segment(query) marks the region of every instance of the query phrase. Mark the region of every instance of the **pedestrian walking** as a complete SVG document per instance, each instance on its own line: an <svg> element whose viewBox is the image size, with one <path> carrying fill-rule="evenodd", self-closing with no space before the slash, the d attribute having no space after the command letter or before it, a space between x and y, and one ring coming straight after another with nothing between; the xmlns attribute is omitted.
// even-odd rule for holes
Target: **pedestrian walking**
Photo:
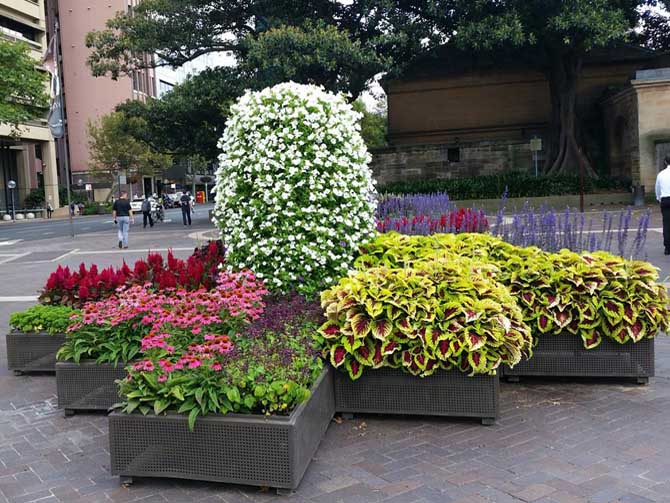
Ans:
<svg viewBox="0 0 670 503"><path fill-rule="evenodd" d="M70 204L70 214L73 216L75 216L75 204L73 200Z"/></svg>
<svg viewBox="0 0 670 503"><path fill-rule="evenodd" d="M185 227L187 225L191 226L192 222L191 218L192 200L189 192L188 191L181 196L180 201L182 213L183 223Z"/></svg>
<svg viewBox="0 0 670 503"><path fill-rule="evenodd" d="M112 214L115 225L118 224L118 248L128 248L128 237L130 225L135 223L132 209L129 201L128 200L128 192L122 192L119 199L114 202Z"/></svg>
<svg viewBox="0 0 670 503"><path fill-rule="evenodd" d="M54 211L53 207L50 202L48 203L47 204L46 210L47 214L47 218L50 219L51 219Z"/></svg>
<svg viewBox="0 0 670 503"><path fill-rule="evenodd" d="M657 177L655 187L656 198L660 204L663 224L664 250L665 255L670 255L670 154L664 158L664 169L660 171Z"/></svg>
<svg viewBox="0 0 670 503"><path fill-rule="evenodd" d="M143 228L146 228L148 221L151 228L155 225L151 213L152 208L151 207L151 201L148 197L143 201L141 207L143 215Z"/></svg>

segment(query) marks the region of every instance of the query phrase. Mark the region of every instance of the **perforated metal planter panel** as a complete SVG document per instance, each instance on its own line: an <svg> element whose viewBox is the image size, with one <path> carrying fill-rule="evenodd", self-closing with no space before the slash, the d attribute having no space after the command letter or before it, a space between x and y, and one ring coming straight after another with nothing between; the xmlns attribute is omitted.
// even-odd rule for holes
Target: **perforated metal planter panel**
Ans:
<svg viewBox="0 0 670 503"><path fill-rule="evenodd" d="M534 349L532 358L521 362L513 368L505 367L504 376L532 376L617 377L651 377L655 375L654 354L654 339L645 339L637 343L629 342L625 344L620 344L608 338L604 338L598 347L589 350L585 349L581 338L572 334L537 336L538 342Z"/></svg>
<svg viewBox="0 0 670 503"><path fill-rule="evenodd" d="M56 354L65 341L65 334L57 334L51 335L47 332L27 333L12 331L6 335L6 340L8 367L9 370L24 372L38 371L41 372L55 371L56 358Z"/></svg>
<svg viewBox="0 0 670 503"><path fill-rule="evenodd" d="M70 410L107 410L113 405L121 401L115 381L126 377L123 363L116 367L110 364L102 364L86 361L79 364L68 362L57 362L56 369L58 404L59 408Z"/></svg>
<svg viewBox="0 0 670 503"><path fill-rule="evenodd" d="M335 393L336 411L341 412L443 416L487 418L496 418L498 413L499 377L478 375L470 377L459 371L438 371L434 375L423 378L410 375L399 369L382 368L377 370L366 369L360 379L352 382L346 373L335 371Z"/></svg>
<svg viewBox="0 0 670 503"><path fill-rule="evenodd" d="M111 474L127 477L166 477L296 489L334 414L332 374L326 369L312 389L312 396L288 417L231 414L225 416L213 415L197 418L193 433L189 430L187 416L175 414L143 416L139 414L112 413L109 418Z"/></svg>

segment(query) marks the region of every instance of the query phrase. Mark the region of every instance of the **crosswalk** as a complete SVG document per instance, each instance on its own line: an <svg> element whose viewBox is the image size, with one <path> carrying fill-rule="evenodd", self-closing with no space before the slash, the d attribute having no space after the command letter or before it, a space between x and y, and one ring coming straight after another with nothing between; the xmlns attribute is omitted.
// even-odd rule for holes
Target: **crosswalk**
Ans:
<svg viewBox="0 0 670 503"><path fill-rule="evenodd" d="M0 241L0 246L11 246L19 243L23 241L22 239L16 239L12 240L8 240Z"/></svg>

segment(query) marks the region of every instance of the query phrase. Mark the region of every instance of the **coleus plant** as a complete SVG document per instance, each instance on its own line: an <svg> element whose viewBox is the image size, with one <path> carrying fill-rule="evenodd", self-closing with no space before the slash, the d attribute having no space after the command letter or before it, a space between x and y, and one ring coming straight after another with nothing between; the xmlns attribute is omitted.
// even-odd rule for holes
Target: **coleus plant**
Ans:
<svg viewBox="0 0 670 503"><path fill-rule="evenodd" d="M334 367L346 369L351 379L359 379L365 368L400 367L413 375L428 376L440 369L455 368L470 374L495 374L500 364L514 365L531 353L532 337L521 311L507 289L495 280L496 267L453 256L449 260L440 259L417 262L410 268L375 267L354 273L320 295L328 319L319 330L325 353Z"/></svg>
<svg viewBox="0 0 670 503"><path fill-rule="evenodd" d="M567 332L582 337L585 349L596 348L605 336L623 344L631 340L636 342L646 337L654 337L660 331L667 331L670 323L670 312L666 289L657 283L658 275L656 268L645 262L626 260L605 252L577 254L566 250L556 253L545 252L535 247L524 248L512 245L492 236L483 234L438 235L422 237L412 237L391 233L378 236L373 242L364 245L356 262L359 269L383 265L395 267L413 267L418 263L455 255L471 257L498 267L498 280L508 287L523 311L524 319L532 328L535 334L562 334Z"/></svg>

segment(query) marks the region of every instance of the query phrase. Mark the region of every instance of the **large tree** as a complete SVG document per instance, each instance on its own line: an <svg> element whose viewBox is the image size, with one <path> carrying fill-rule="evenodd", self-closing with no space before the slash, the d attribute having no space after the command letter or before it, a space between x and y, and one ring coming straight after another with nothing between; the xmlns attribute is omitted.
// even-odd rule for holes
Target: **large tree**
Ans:
<svg viewBox="0 0 670 503"><path fill-rule="evenodd" d="M20 124L43 115L48 107L48 97L46 93L47 73L38 69L38 63L31 55L27 44L20 42L13 42L0 38L0 123L10 124L13 133L19 134Z"/></svg>
<svg viewBox="0 0 670 503"><path fill-rule="evenodd" d="M107 199L113 194L118 182L119 175L125 175L130 179L144 175L153 176L161 173L172 165L172 160L170 156L154 152L145 144L137 140L127 132L128 122L139 121L143 119L129 118L118 112L115 112L101 117L97 122L88 122L88 128L90 163L90 173L97 178L108 181L112 187Z"/></svg>
<svg viewBox="0 0 670 503"><path fill-rule="evenodd" d="M653 37L651 28L656 28L657 37L662 38L663 29L658 29L659 25L670 28L658 10L649 12L653 8L664 8L664 2L653 0L426 0L412 1L398 0L409 12L432 20L437 28L450 43L475 51L514 51L516 57L542 72L548 79L552 106L549 141L547 147L547 172L553 174L577 169L581 162L588 174L595 175L580 143L577 113L577 91L585 57L594 49L629 40L644 42ZM425 14L415 7L421 3Z"/></svg>
<svg viewBox="0 0 670 503"><path fill-rule="evenodd" d="M179 84L159 99L149 99L145 102L137 100L131 100L117 106L117 111L122 112L128 120L123 125L126 132L147 144L155 151L180 157L188 157L199 156L210 161L215 160L219 153L217 144L223 133L228 115L229 105L244 92L247 83L246 79L234 68L223 67L214 69L207 69Z"/></svg>

